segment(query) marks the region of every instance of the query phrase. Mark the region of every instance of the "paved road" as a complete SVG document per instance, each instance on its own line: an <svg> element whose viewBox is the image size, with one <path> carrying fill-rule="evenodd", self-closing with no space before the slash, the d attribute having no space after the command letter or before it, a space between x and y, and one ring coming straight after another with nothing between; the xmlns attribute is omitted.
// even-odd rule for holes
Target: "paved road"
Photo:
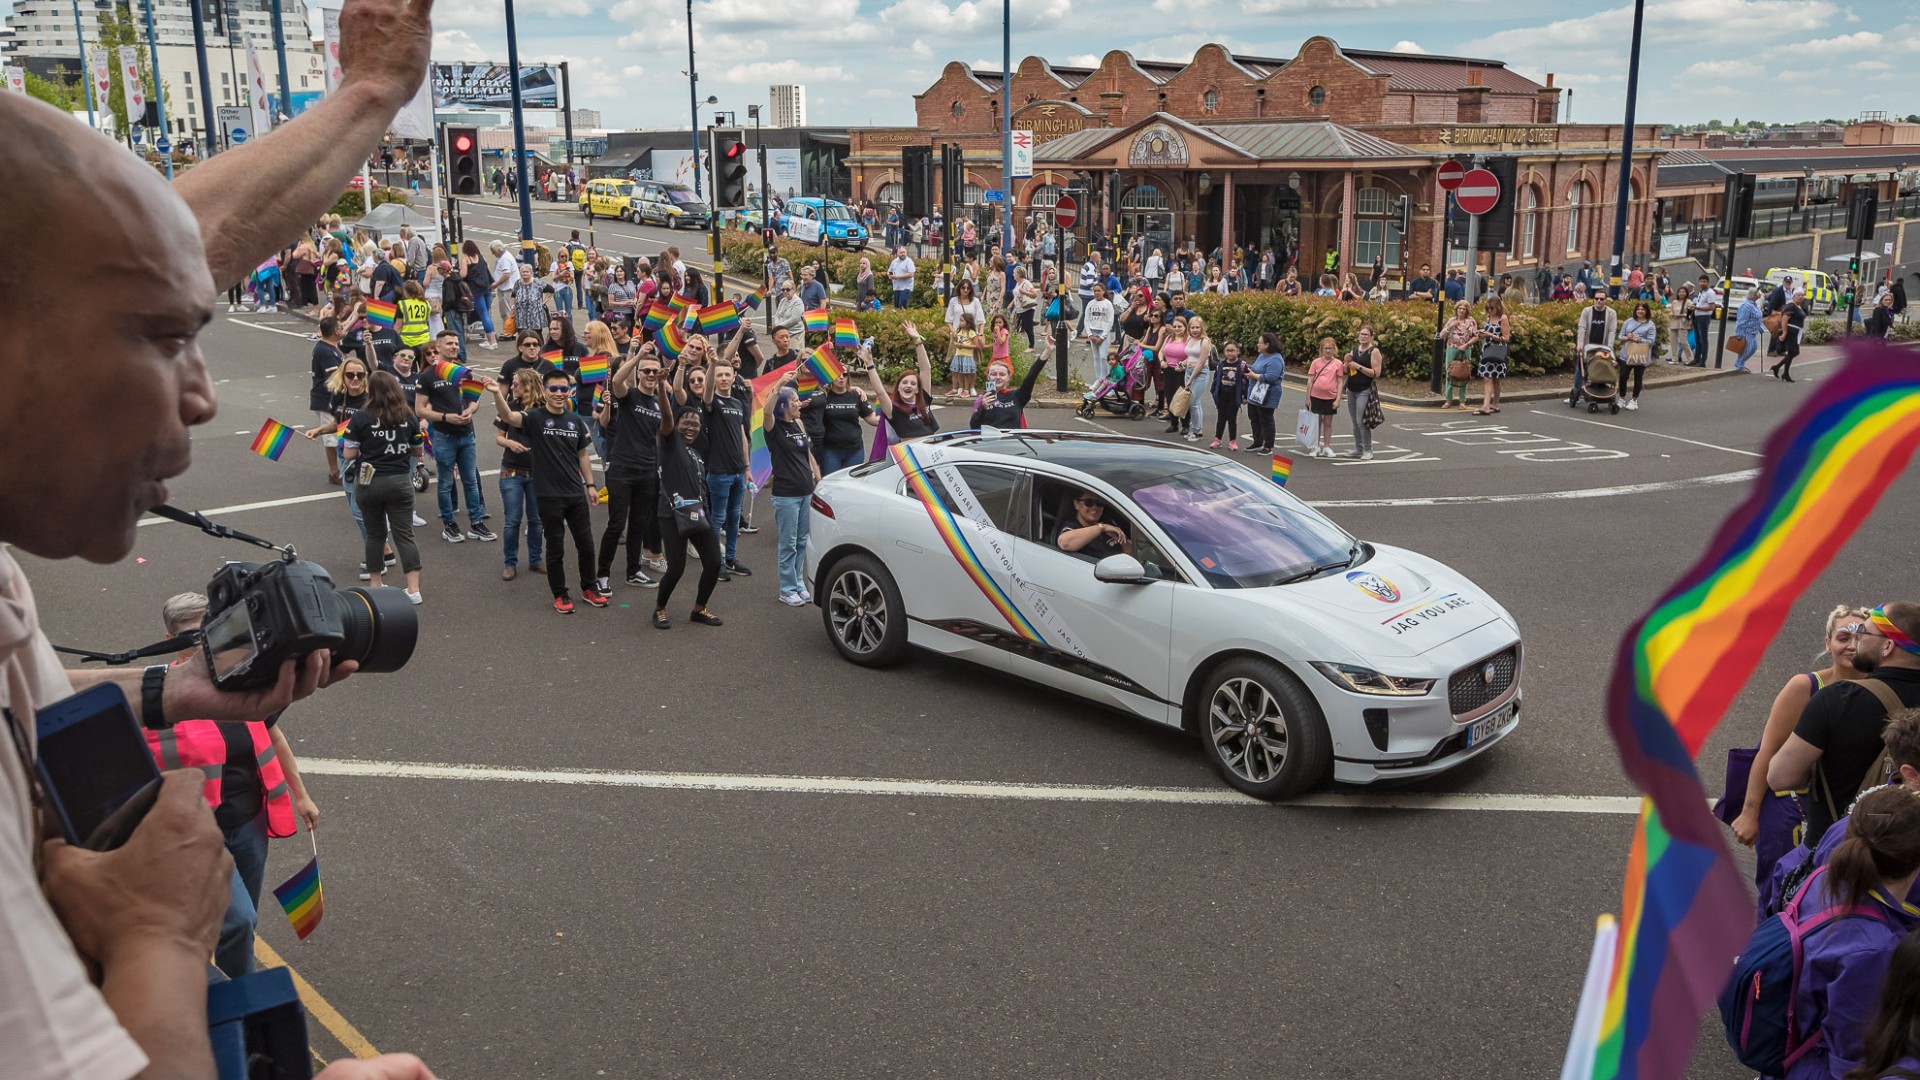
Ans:
<svg viewBox="0 0 1920 1080"><path fill-rule="evenodd" d="M1763 433L1828 370L1810 356L1800 384L1726 378L1650 396L1641 412L1596 418L1551 405L1510 407L1494 421L1394 410L1369 463L1299 460L1292 486L1364 538L1420 548L1474 576L1516 613L1527 636L1527 718L1516 736L1476 763L1411 789L1335 792L1297 807L1231 800L1184 738L929 656L878 674L837 661L813 611L775 603L770 532L743 540L742 559L762 573L720 587L721 628L647 628L652 593L617 588L613 609L554 617L540 580L499 581L497 546L428 541L420 650L402 674L357 678L285 720L322 808L327 922L304 944L270 916L264 935L377 1048L419 1050L446 1076L501 1078L851 1076L1543 1077L1558 1067L1596 913L1616 909L1633 808L1602 727L1602 686L1618 634L1694 556L1737 497ZM326 495L319 451L301 442L276 464L246 450L263 417L303 417L307 326L285 317L222 316L205 335L223 411L196 439L196 468L174 486L176 504L206 509L350 575L358 549L342 500ZM153 640L160 601L250 551L162 523L140 531L139 560L108 567L27 561L55 640L100 647ZM1753 737L1773 692L1819 645L1819 616L1832 602L1880 600L1911 553L1920 485L1908 478L1800 609L1703 760ZM269 878L279 881L308 857L297 841L275 846ZM1743 1076L1710 1039L1692 1075ZM1075 785L1147 789L1123 802ZM870 779L920 782L889 795Z"/></svg>

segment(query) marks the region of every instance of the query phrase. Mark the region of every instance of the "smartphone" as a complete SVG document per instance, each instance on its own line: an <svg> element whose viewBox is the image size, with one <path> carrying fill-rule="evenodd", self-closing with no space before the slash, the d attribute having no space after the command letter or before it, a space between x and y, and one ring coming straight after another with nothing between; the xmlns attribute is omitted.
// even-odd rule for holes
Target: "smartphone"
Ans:
<svg viewBox="0 0 1920 1080"><path fill-rule="evenodd" d="M110 851L124 843L157 799L161 777L140 727L119 684L102 683L36 711L37 742L36 769L69 844L98 851Z"/></svg>

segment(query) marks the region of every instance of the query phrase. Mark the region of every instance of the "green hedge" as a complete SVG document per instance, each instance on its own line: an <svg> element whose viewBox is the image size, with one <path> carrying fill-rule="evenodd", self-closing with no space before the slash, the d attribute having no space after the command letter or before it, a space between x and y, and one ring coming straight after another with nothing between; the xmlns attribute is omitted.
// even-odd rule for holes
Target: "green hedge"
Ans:
<svg viewBox="0 0 1920 1080"><path fill-rule="evenodd" d="M776 241L776 248L796 270L807 263L825 260L830 282L843 286L838 297L851 300L860 258L869 258L874 272L876 293L886 302L891 296L891 285L886 276L886 268L892 254L882 246L872 245L864 252L852 252L834 247L819 247L786 239ZM764 280L767 252L759 233L724 229L720 235L721 252L729 272ZM937 306L938 296L934 286L938 276L938 262L933 260L916 260L916 286L910 304L914 307Z"/></svg>
<svg viewBox="0 0 1920 1080"><path fill-rule="evenodd" d="M1436 326L1434 305L1420 302L1356 303L1316 297L1292 298L1269 292L1241 292L1222 296L1208 292L1188 296L1188 306L1207 320L1209 333L1217 345L1237 340L1248 357L1257 351L1259 333L1270 330L1280 336L1284 356L1297 361L1317 355L1319 339L1332 336L1344 351L1350 350L1362 324L1371 328L1385 359L1386 375L1420 380L1429 377ZM1566 301L1525 306L1511 314L1509 371L1515 375L1545 374L1567 368L1576 354L1574 338L1581 309L1590 305ZM1657 348L1664 349L1668 331L1663 311L1656 308ZM1622 322L1632 314L1633 302L1623 301L1612 303ZM1475 309L1476 318L1485 316L1483 304Z"/></svg>
<svg viewBox="0 0 1920 1080"><path fill-rule="evenodd" d="M350 222L365 215L364 202L361 192L354 190L347 190L330 209L330 213L340 216ZM409 199L408 193L397 188L375 185L373 195L373 205L377 206L392 203L407 203Z"/></svg>

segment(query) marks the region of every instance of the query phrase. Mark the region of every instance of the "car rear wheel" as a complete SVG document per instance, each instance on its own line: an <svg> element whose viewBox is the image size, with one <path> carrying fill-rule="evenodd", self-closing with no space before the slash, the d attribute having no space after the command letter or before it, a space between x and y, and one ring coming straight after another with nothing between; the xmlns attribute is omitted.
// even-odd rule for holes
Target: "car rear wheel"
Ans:
<svg viewBox="0 0 1920 1080"><path fill-rule="evenodd" d="M897 586L888 570L869 554L853 554L833 564L821 582L826 601L822 604L823 623L837 651L850 662L867 667L888 667L901 661L908 652L906 615Z"/></svg>
<svg viewBox="0 0 1920 1080"><path fill-rule="evenodd" d="M1311 695L1285 670L1270 660L1243 656L1229 661L1212 674L1200 702L1204 711L1199 728L1208 757L1229 785L1259 799L1280 799L1299 794L1322 782L1331 773L1332 748L1324 717Z"/></svg>

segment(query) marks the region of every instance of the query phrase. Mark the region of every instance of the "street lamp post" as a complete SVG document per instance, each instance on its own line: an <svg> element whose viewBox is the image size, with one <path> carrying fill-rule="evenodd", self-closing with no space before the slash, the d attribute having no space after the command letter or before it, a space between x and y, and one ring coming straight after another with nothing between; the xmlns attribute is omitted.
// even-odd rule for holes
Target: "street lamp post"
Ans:
<svg viewBox="0 0 1920 1080"><path fill-rule="evenodd" d="M528 184L522 91L519 76L520 70L513 0L504 1L515 153L516 177L521 229L520 234L521 260L529 265L536 262Z"/></svg>
<svg viewBox="0 0 1920 1080"><path fill-rule="evenodd" d="M700 134L698 118L697 71L695 63L695 50L693 20L693 0L687 0L686 8L689 61L687 72L689 83L690 113L690 136L693 146L693 184L696 195L703 197L700 163Z"/></svg>
<svg viewBox="0 0 1920 1080"><path fill-rule="evenodd" d="M770 266L773 247L771 242L772 230L770 215L769 171L761 125L762 109L759 104L750 104L748 108L749 118L753 121L755 129L755 140L760 176L760 196L761 214L760 225L763 237L767 238L768 257L763 260L763 284L769 293L763 300L765 329L770 341L773 328L773 298L771 294L771 275Z"/></svg>
<svg viewBox="0 0 1920 1080"><path fill-rule="evenodd" d="M1612 252L1609 273L1610 296L1618 300L1622 291L1624 254L1631 190L1631 172L1637 90L1645 0L1635 0L1621 149Z"/></svg>
<svg viewBox="0 0 1920 1080"><path fill-rule="evenodd" d="M1004 261L1012 250L1012 181L1010 176L1012 143L1011 136L1011 87L1012 83L1010 35L1011 0L1003 0L1003 59L1001 115L1002 125L1001 216L1001 254Z"/></svg>

